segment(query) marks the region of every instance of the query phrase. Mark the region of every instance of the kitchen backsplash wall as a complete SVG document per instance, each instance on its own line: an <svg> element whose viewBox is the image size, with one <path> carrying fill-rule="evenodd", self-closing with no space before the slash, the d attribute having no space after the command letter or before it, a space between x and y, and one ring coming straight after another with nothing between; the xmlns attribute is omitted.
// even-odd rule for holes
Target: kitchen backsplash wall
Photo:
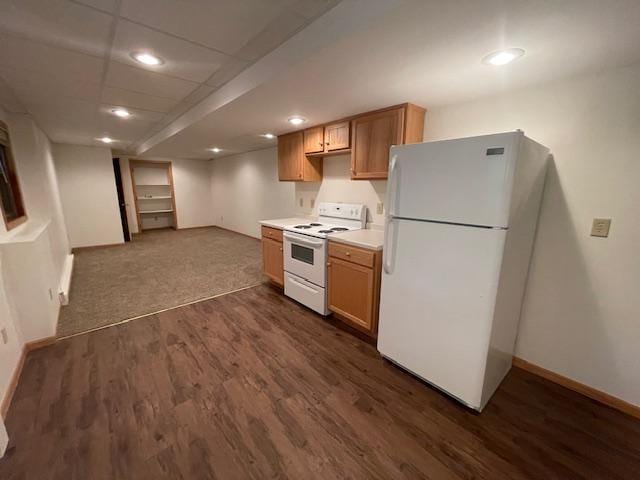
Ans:
<svg viewBox="0 0 640 480"><path fill-rule="evenodd" d="M303 215L316 215L318 202L331 202L364 203L368 210L367 221L369 226L382 228L384 221L384 214L378 209L384 205L387 184L387 180L377 180L369 181L365 180L351 181L350 176L350 161L348 155L341 155L323 159L323 181L316 183L295 183L295 191L296 211Z"/></svg>

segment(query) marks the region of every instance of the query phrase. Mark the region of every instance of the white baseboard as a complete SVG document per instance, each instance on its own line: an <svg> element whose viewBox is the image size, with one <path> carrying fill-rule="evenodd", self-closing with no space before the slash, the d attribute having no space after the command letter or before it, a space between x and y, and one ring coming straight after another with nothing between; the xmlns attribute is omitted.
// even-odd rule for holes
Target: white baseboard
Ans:
<svg viewBox="0 0 640 480"><path fill-rule="evenodd" d="M69 302L70 288L74 262L74 254L69 254L65 259L59 287L59 298L61 306L68 305Z"/></svg>

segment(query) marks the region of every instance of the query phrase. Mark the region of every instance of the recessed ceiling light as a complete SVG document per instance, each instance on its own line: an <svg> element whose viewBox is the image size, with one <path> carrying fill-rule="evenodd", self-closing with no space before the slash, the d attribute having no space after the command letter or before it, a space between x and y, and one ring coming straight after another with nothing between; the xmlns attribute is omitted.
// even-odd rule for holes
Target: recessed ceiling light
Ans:
<svg viewBox="0 0 640 480"><path fill-rule="evenodd" d="M138 62L150 66L156 66L165 62L159 57L147 52L131 52L131 57Z"/></svg>
<svg viewBox="0 0 640 480"><path fill-rule="evenodd" d="M109 144L113 142L114 140L109 137L105 137L107 136L98 139L104 143Z"/></svg>
<svg viewBox="0 0 640 480"><path fill-rule="evenodd" d="M511 49L502 50L490 53L483 58L482 62L486 64L496 66L500 66L505 65L511 62L524 55L525 51L520 48L509 48Z"/></svg>
<svg viewBox="0 0 640 480"><path fill-rule="evenodd" d="M307 121L306 120L304 117L298 116L293 116L288 119L288 122L292 124L293 125L299 125Z"/></svg>
<svg viewBox="0 0 640 480"><path fill-rule="evenodd" d="M125 109L121 108L115 108L117 109L112 109L111 112L112 114L121 118L127 118L131 115L130 112Z"/></svg>
<svg viewBox="0 0 640 480"><path fill-rule="evenodd" d="M266 133L262 135L264 138L271 139L275 138L275 135L271 133Z"/></svg>
<svg viewBox="0 0 640 480"><path fill-rule="evenodd" d="M223 150L217 147L212 147L214 148L210 148L209 150L214 153L218 153L222 151Z"/></svg>

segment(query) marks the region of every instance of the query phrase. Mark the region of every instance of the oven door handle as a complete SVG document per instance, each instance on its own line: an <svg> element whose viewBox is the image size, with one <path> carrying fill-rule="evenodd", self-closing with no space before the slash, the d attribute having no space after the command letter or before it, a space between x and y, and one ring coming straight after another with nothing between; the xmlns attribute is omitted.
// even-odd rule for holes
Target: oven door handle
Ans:
<svg viewBox="0 0 640 480"><path fill-rule="evenodd" d="M284 237L292 243L308 246L314 248L318 248L324 245L324 241L315 241L300 237L296 235L285 232Z"/></svg>

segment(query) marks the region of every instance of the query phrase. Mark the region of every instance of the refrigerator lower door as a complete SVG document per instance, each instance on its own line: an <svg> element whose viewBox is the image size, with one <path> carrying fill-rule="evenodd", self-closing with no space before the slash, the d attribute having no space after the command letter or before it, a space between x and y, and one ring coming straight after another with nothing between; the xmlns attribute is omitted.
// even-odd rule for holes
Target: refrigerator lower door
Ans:
<svg viewBox="0 0 640 480"><path fill-rule="evenodd" d="M506 230L463 226L397 219L391 219L385 244L384 269L382 279L378 349L382 355L471 407L480 410L487 357Z"/></svg>

